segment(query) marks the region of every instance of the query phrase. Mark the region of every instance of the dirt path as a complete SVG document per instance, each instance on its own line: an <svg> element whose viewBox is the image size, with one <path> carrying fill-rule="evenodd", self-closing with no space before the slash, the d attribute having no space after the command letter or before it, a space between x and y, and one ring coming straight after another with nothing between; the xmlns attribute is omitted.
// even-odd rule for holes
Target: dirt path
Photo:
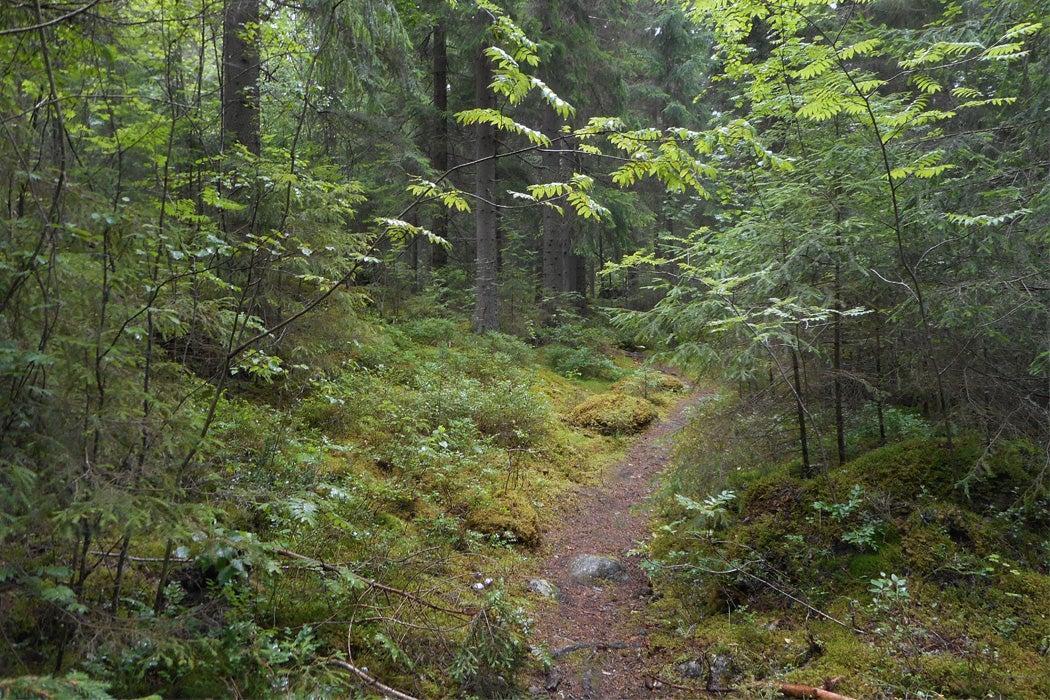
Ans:
<svg viewBox="0 0 1050 700"><path fill-rule="evenodd" d="M558 599L540 601L535 612L532 644L544 646L554 657L550 674L530 680L533 697L565 698L572 700L601 700L675 697L670 687L656 680L651 668L652 655L644 611L651 593L646 575L639 568L640 558L627 555L649 532L645 503L651 493L653 480L669 463L671 434L685 423L684 411L700 397L695 394L681 401L667 419L652 426L636 441L620 463L607 469L601 485L581 490L576 511L565 513L560 525L546 534L537 577L552 582L560 592ZM612 556L627 566L625 582L602 580L586 585L572 580L569 573L571 561L581 554Z"/></svg>

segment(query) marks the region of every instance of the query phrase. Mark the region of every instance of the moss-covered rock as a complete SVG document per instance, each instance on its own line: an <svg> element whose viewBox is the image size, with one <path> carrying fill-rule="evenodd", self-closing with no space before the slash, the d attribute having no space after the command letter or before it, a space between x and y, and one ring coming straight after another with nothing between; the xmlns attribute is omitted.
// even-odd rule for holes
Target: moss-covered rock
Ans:
<svg viewBox="0 0 1050 700"><path fill-rule="evenodd" d="M657 411L651 403L643 399L617 392L610 392L593 396L574 408L569 416L569 422L574 426L591 429L607 435L635 433L643 429L657 417Z"/></svg>
<svg viewBox="0 0 1050 700"><path fill-rule="evenodd" d="M487 536L514 541L530 548L539 546L542 536L539 517L536 508L522 493L511 491L487 503L472 510L467 518L466 523L469 528Z"/></svg>
<svg viewBox="0 0 1050 700"><path fill-rule="evenodd" d="M688 387L683 381L674 375L653 371L646 371L621 380L612 385L612 390L623 393L648 398L652 394L660 392L665 393L681 393Z"/></svg>
<svg viewBox="0 0 1050 700"><path fill-rule="evenodd" d="M936 496L949 496L958 478L958 452L954 456L946 445L927 439L915 439L874 450L850 462L845 469L854 477L854 483L863 483L888 494L895 499L906 500L918 497L923 491Z"/></svg>

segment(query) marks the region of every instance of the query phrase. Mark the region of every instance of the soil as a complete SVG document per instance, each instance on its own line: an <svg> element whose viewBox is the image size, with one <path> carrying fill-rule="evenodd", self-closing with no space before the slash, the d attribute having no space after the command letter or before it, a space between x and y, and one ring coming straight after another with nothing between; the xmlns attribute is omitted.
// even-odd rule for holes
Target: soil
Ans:
<svg viewBox="0 0 1050 700"><path fill-rule="evenodd" d="M580 700L601 700L676 697L674 685L659 679L659 669L664 663L648 639L654 625L645 611L653 593L646 574L639 568L641 556L628 554L650 533L647 503L656 478L669 463L671 447L670 436L685 423L685 410L699 398L696 394L681 401L667 418L651 426L631 447L622 461L606 470L601 485L581 489L574 508L563 513L558 525L545 534L535 578L543 578L557 586L560 593L556 600L545 599L536 603L532 644L546 649L554 659L547 675L539 674L530 681L531 696ZM573 581L568 573L572 560L585 553L615 557L626 566L628 574L622 582L602 580L588 584Z"/></svg>

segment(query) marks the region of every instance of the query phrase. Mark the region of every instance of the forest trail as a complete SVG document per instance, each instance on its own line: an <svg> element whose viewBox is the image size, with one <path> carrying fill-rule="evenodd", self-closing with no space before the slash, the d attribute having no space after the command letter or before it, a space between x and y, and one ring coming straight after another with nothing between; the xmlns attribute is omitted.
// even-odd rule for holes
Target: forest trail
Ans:
<svg viewBox="0 0 1050 700"><path fill-rule="evenodd" d="M641 557L627 555L649 532L647 501L652 492L654 478L668 466L671 453L671 437L687 420L686 412L703 394L694 391L676 405L668 417L649 428L629 449L622 461L607 468L600 485L580 489L576 504L561 511L558 525L546 534L535 577L553 583L559 591L558 599L543 599L537 603L531 644L547 649L554 657L548 674L530 679L531 696L576 700L601 700L675 697L672 686L658 680L652 671L654 650L649 643L650 626L645 610L652 592L647 577L639 567ZM574 559L585 554L614 557L627 567L622 582L602 579L589 583L575 581L569 571Z"/></svg>

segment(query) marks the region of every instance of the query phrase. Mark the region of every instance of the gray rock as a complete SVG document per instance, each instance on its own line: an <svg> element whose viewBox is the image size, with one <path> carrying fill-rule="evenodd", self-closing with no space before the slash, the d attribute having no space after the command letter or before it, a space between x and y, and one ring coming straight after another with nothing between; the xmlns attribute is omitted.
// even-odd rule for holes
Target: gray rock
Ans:
<svg viewBox="0 0 1050 700"><path fill-rule="evenodd" d="M590 583L598 579L604 579L622 582L626 581L629 577L624 565L612 557L593 555L580 555L573 560L570 566L570 576L579 583Z"/></svg>
<svg viewBox="0 0 1050 700"><path fill-rule="evenodd" d="M588 666L581 674L579 680L579 685L582 695L582 700L596 700L602 697L602 690L601 692L602 680L600 670L592 666Z"/></svg>
<svg viewBox="0 0 1050 700"><path fill-rule="evenodd" d="M683 677L694 679L705 679L709 688L724 688L729 685L733 671L733 660L729 655L712 654L703 656L700 660L687 661L675 667L676 672Z"/></svg>
<svg viewBox="0 0 1050 700"><path fill-rule="evenodd" d="M728 686L732 675L734 663L732 657L726 655L716 654L712 654L707 658L710 665L710 674L709 687L721 688Z"/></svg>
<svg viewBox="0 0 1050 700"><path fill-rule="evenodd" d="M546 579L530 579L527 584L528 589L541 596L547 598L556 599L560 596L557 587Z"/></svg>
<svg viewBox="0 0 1050 700"><path fill-rule="evenodd" d="M676 668L677 673L683 677L696 679L706 677L706 670L704 664L699 661L694 660L679 664Z"/></svg>

